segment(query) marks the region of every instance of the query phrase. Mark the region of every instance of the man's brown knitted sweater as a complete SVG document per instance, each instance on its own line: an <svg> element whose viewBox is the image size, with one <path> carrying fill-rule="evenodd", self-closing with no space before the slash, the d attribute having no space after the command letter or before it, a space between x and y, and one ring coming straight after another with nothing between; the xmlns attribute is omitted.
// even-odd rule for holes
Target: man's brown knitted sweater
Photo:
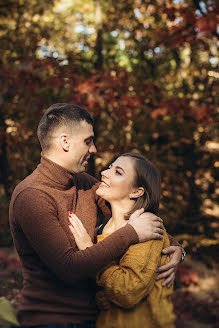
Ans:
<svg viewBox="0 0 219 328"><path fill-rule="evenodd" d="M98 197L95 192L98 186L98 181L85 173L73 175L62 167L42 156L41 162L33 173L20 183L15 189L12 196L10 207L10 222L14 243L21 260L24 280L23 284L22 297L18 317L20 324L30 326L52 324L81 323L95 320L97 313L95 302L95 283L90 277L115 258L123 254L130 245L138 242L137 234L131 225L127 225L119 230L103 241L83 251L78 250L68 225L68 211L74 211L81 221L93 239L99 209L106 217L110 214L105 202Z"/></svg>

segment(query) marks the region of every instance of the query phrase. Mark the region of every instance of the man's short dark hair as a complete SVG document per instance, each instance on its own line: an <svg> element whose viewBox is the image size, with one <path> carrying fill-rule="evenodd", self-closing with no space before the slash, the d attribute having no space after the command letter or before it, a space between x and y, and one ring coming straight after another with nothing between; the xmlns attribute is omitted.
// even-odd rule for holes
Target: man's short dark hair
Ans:
<svg viewBox="0 0 219 328"><path fill-rule="evenodd" d="M89 113L84 109L76 105L69 104L63 103L58 103L50 106L43 115L39 123L37 131L37 135L42 149L47 150L50 146L50 138L51 134L55 129L60 127L64 125L68 128L72 128L74 124L82 121L86 121L89 124L93 125L93 119Z"/></svg>

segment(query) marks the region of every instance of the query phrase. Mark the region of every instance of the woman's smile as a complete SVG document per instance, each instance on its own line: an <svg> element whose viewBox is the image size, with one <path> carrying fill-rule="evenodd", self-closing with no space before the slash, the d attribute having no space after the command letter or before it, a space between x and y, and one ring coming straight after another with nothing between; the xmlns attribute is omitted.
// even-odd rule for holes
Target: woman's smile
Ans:
<svg viewBox="0 0 219 328"><path fill-rule="evenodd" d="M101 180L101 182L100 186L109 188L109 185L103 180Z"/></svg>

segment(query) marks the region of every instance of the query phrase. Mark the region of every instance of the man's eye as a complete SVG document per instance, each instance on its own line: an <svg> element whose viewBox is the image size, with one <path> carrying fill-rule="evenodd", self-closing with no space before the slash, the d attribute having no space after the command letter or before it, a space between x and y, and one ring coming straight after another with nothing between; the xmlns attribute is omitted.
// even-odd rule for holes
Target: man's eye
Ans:
<svg viewBox="0 0 219 328"><path fill-rule="evenodd" d="M93 140L89 139L85 141L86 145L90 145L92 141Z"/></svg>

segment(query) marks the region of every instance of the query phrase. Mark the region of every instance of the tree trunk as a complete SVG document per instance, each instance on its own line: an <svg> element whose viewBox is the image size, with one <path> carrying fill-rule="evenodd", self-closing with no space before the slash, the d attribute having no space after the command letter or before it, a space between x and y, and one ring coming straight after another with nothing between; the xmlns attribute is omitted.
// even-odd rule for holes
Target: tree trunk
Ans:
<svg viewBox="0 0 219 328"><path fill-rule="evenodd" d="M10 199L9 185L8 172L8 168L7 149L6 131L6 127L7 128L3 117L1 115L0 120L0 184L2 184L4 188L5 194L8 200L9 199Z"/></svg>
<svg viewBox="0 0 219 328"><path fill-rule="evenodd" d="M102 15L102 11L100 3L100 0L96 0L94 1L95 9L95 17L96 35L96 45L95 47L97 59L95 63L95 67L97 70L101 70L102 69L103 61L103 57L102 53L103 43L102 37L103 35L103 28Z"/></svg>
<svg viewBox="0 0 219 328"><path fill-rule="evenodd" d="M95 12L95 16L96 36L96 43L95 47L96 57L97 58L95 63L94 66L96 70L102 70L103 64L103 57L102 52L103 44L102 40L103 30L102 15L102 11L101 7L100 0L94 0ZM89 167L88 169L90 174L94 176L96 175L95 162L95 160L93 156L92 156L89 162ZM98 135L98 127L100 119L100 115L96 115L98 116L95 116L95 122L94 131L96 139L97 139Z"/></svg>

